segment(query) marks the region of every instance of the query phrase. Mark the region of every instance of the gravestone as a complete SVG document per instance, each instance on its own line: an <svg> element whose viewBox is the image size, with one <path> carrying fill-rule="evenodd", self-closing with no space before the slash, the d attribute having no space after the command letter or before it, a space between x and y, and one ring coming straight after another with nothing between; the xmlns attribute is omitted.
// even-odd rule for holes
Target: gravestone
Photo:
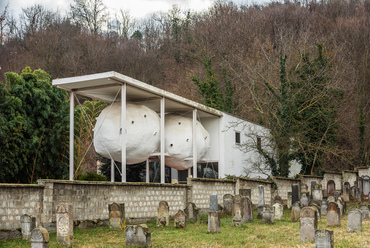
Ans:
<svg viewBox="0 0 370 248"><path fill-rule="evenodd" d="M299 196L299 185L297 184L293 184L292 187L292 205L296 202L300 201Z"/></svg>
<svg viewBox="0 0 370 248"><path fill-rule="evenodd" d="M243 218L242 224L246 223L247 222L253 222L253 206L251 201L250 198L246 197L242 197L242 202L243 206L242 213L242 220Z"/></svg>
<svg viewBox="0 0 370 248"><path fill-rule="evenodd" d="M317 214L315 209L310 207L303 207L300 212L300 241L303 242L310 241L310 242L315 240L315 232L317 229L318 222L317 219Z"/></svg>
<svg viewBox="0 0 370 248"><path fill-rule="evenodd" d="M327 216L327 226L340 226L340 214L338 204L334 202L330 202L328 205Z"/></svg>
<svg viewBox="0 0 370 248"><path fill-rule="evenodd" d="M287 199L287 208L290 209L291 209L292 205L292 192L288 192Z"/></svg>
<svg viewBox="0 0 370 248"><path fill-rule="evenodd" d="M340 191L334 190L331 195L332 195L337 199L339 196L340 198L341 192Z"/></svg>
<svg viewBox="0 0 370 248"><path fill-rule="evenodd" d="M336 202L336 198L334 196L330 195L327 199L328 203L332 202Z"/></svg>
<svg viewBox="0 0 370 248"><path fill-rule="evenodd" d="M31 231L30 238L31 248L48 248L49 246L49 234L47 230L45 228L39 227L40 228L35 228Z"/></svg>
<svg viewBox="0 0 370 248"><path fill-rule="evenodd" d="M157 216L157 223L156 221L157 226L168 226L169 222L169 206L167 202L165 201L160 201L159 204Z"/></svg>
<svg viewBox="0 0 370 248"><path fill-rule="evenodd" d="M274 215L275 213L274 219L281 220L283 219L283 212L284 208L283 205L277 202L277 204L276 202L273 206L274 210Z"/></svg>
<svg viewBox="0 0 370 248"><path fill-rule="evenodd" d="M188 220L194 222L195 222L199 221L200 217L199 212L199 208L196 207L195 203L191 202L189 202L187 206L184 210L184 211L186 215Z"/></svg>
<svg viewBox="0 0 370 248"><path fill-rule="evenodd" d="M358 187L360 192L360 196L362 194L363 190L363 182L362 177L359 177L358 180Z"/></svg>
<svg viewBox="0 0 370 248"><path fill-rule="evenodd" d="M335 182L333 180L329 180L327 183L327 189L328 195L331 195L335 190Z"/></svg>
<svg viewBox="0 0 370 248"><path fill-rule="evenodd" d="M212 211L218 211L218 199L216 194L211 194L210 197L210 205L209 210Z"/></svg>
<svg viewBox="0 0 370 248"><path fill-rule="evenodd" d="M308 207L309 203L309 201L307 193L302 193L301 195L301 199L300 204L301 202L301 208L306 207Z"/></svg>
<svg viewBox="0 0 370 248"><path fill-rule="evenodd" d="M316 201L320 201L320 203L323 198L322 192L322 188L320 184L316 184L314 185L313 186L312 199Z"/></svg>
<svg viewBox="0 0 370 248"><path fill-rule="evenodd" d="M316 210L317 218L318 222L321 222L321 213L320 209L321 210L319 206L313 202L311 202L309 206L310 207L314 208Z"/></svg>
<svg viewBox="0 0 370 248"><path fill-rule="evenodd" d="M123 203L121 204L113 203L108 205L109 215L109 227L115 229L124 229L125 225L125 204Z"/></svg>
<svg viewBox="0 0 370 248"><path fill-rule="evenodd" d="M313 199L313 194L314 186L318 183L315 181L311 181L311 193L310 198Z"/></svg>
<svg viewBox="0 0 370 248"><path fill-rule="evenodd" d="M327 215L328 201L326 200L322 200L321 205L321 214L322 216L326 216Z"/></svg>
<svg viewBox="0 0 370 248"><path fill-rule="evenodd" d="M274 197L273 204L277 203L281 203L279 204L283 205L283 201L281 197L278 195L277 195Z"/></svg>
<svg viewBox="0 0 370 248"><path fill-rule="evenodd" d="M149 229L146 224L141 224L139 225L127 225L125 228L125 234L126 246L145 247L150 247L152 246L151 241L151 232L150 234Z"/></svg>
<svg viewBox="0 0 370 248"><path fill-rule="evenodd" d="M219 233L220 231L220 225L221 215L220 211L209 211L208 214L208 232L213 233Z"/></svg>
<svg viewBox="0 0 370 248"><path fill-rule="evenodd" d="M342 197L345 202L348 202L350 199L349 200L350 196L350 184L347 182L345 182L343 186L343 190Z"/></svg>
<svg viewBox="0 0 370 248"><path fill-rule="evenodd" d="M362 192L365 197L366 195L366 199L367 198L370 192L370 177L368 176L363 176L362 179L362 191L364 192Z"/></svg>
<svg viewBox="0 0 370 248"><path fill-rule="evenodd" d="M257 214L257 218L261 219L262 217L263 209L265 205L264 196L264 187L261 185L259 185L258 188L258 197Z"/></svg>
<svg viewBox="0 0 370 248"><path fill-rule="evenodd" d="M308 188L307 184L301 184L301 193L308 193Z"/></svg>
<svg viewBox="0 0 370 248"><path fill-rule="evenodd" d="M360 210L358 209L353 209L349 211L348 216L347 228L347 232L361 232L362 230L362 214Z"/></svg>
<svg viewBox="0 0 370 248"><path fill-rule="evenodd" d="M350 189L350 198L352 201L356 201L356 202L361 200L360 196L360 192L358 188L356 186L352 186Z"/></svg>
<svg viewBox="0 0 370 248"><path fill-rule="evenodd" d="M266 206L263 208L262 217L262 221L263 223L272 224L274 223L274 216L275 218L274 208L270 206Z"/></svg>
<svg viewBox="0 0 370 248"><path fill-rule="evenodd" d="M323 230L316 230L315 235L315 248L334 248L334 232L330 230L325 229Z"/></svg>
<svg viewBox="0 0 370 248"><path fill-rule="evenodd" d="M186 217L187 217L184 211L182 210L180 210L175 214L174 219L174 227L177 228L186 228Z"/></svg>
<svg viewBox="0 0 370 248"><path fill-rule="evenodd" d="M31 232L36 226L36 217L29 215L25 214L23 215L22 215L20 219L21 219L21 229L22 239L25 240L29 240L31 233Z"/></svg>
<svg viewBox="0 0 370 248"><path fill-rule="evenodd" d="M341 217L345 215L346 211L346 204L342 197L338 197L337 202L338 206L340 210L340 213Z"/></svg>
<svg viewBox="0 0 370 248"><path fill-rule="evenodd" d="M238 227L242 225L242 214L243 210L242 197L241 195L235 195L233 203L232 214L232 226L238 226Z"/></svg>
<svg viewBox="0 0 370 248"><path fill-rule="evenodd" d="M233 207L234 196L230 194L225 194L223 197L223 214L226 215L232 215L232 211Z"/></svg>
<svg viewBox="0 0 370 248"><path fill-rule="evenodd" d="M370 220L370 211L368 206L366 205L362 205L359 207L362 214L362 220Z"/></svg>
<svg viewBox="0 0 370 248"><path fill-rule="evenodd" d="M297 202L295 202L292 207L291 214L291 220L292 222L296 222L299 221L300 215L300 211L301 209L299 201Z"/></svg>
<svg viewBox="0 0 370 248"><path fill-rule="evenodd" d="M60 204L62 205L57 206L56 212L56 216L57 224L56 222L57 234L57 242L60 243L65 246L72 246L73 244L73 229L74 225L73 220L73 206L65 203Z"/></svg>
<svg viewBox="0 0 370 248"><path fill-rule="evenodd" d="M247 198L251 199L251 189L239 189L239 194L242 196L249 197Z"/></svg>

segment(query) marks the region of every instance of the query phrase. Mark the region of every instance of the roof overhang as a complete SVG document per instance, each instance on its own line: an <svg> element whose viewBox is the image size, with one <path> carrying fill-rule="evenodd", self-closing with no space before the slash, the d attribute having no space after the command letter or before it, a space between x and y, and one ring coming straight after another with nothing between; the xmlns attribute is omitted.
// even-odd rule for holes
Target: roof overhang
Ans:
<svg viewBox="0 0 370 248"><path fill-rule="evenodd" d="M158 113L160 109L159 100L165 97L165 113L179 113L190 116L192 110L197 109L199 117L222 117L222 112L221 111L214 109L172 93L166 91L132 78L113 71L109 72L58 79L53 80L52 84L57 87L65 90L71 92L109 103L120 101L120 90L122 85L126 83L126 97L127 101L145 105Z"/></svg>

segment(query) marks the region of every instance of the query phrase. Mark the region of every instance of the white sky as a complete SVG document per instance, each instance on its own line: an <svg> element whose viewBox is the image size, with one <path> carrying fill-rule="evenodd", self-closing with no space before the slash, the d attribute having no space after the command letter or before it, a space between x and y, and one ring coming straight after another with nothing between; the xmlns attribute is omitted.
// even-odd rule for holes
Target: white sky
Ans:
<svg viewBox="0 0 370 248"><path fill-rule="evenodd" d="M172 5L176 4L183 10L191 9L196 11L205 10L210 7L215 0L103 0L104 3L108 8L111 13L117 12L121 9L130 11L131 16L137 19L145 17L155 12L161 11L165 12L172 8ZM10 12L17 16L22 12L22 8L26 8L34 5L39 4L50 10L59 10L63 14L65 14L73 0L0 0L0 13L4 10L5 6L9 3L9 8ZM268 0L231 0L237 4L249 4L257 2L260 3L265 3L270 1Z"/></svg>

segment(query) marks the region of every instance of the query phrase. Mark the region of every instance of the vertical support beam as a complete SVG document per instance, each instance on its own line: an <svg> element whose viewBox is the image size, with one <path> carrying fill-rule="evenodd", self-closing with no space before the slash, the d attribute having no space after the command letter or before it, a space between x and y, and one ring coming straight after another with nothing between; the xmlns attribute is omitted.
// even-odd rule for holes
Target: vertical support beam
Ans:
<svg viewBox="0 0 370 248"><path fill-rule="evenodd" d="M69 180L73 181L74 179L74 99L75 93L72 91L70 95L70 126L69 145Z"/></svg>
<svg viewBox="0 0 370 248"><path fill-rule="evenodd" d="M171 183L173 178L174 179L178 180L178 170L173 168L171 168Z"/></svg>
<svg viewBox="0 0 370 248"><path fill-rule="evenodd" d="M197 138L196 134L197 126L197 109L194 109L193 112L193 126L192 130L193 150L193 178L197 178L197 143Z"/></svg>
<svg viewBox="0 0 370 248"><path fill-rule="evenodd" d="M126 182L126 84L123 84L121 87L121 135L122 141L121 139L122 144L121 145L122 149L121 158L122 170L121 168L122 174L122 182Z"/></svg>
<svg viewBox="0 0 370 248"><path fill-rule="evenodd" d="M114 161L115 160L111 159L111 182L114 182L115 180L115 174Z"/></svg>
<svg viewBox="0 0 370 248"><path fill-rule="evenodd" d="M163 97L160 102L160 117L161 115L160 124L160 135L161 133L160 140L160 156L161 166L160 170L161 174L161 183L165 183L165 154L164 156L165 150L165 98Z"/></svg>
<svg viewBox="0 0 370 248"><path fill-rule="evenodd" d="M150 179L149 170L149 159L147 159L146 162L146 181L148 184Z"/></svg>

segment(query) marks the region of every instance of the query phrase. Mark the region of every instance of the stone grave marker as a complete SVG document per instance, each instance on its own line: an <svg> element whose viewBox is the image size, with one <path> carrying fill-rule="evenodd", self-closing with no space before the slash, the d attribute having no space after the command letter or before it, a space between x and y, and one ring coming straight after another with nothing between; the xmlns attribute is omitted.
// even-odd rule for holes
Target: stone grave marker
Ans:
<svg viewBox="0 0 370 248"><path fill-rule="evenodd" d="M174 227L177 228L186 228L186 217L187 217L184 211L183 210L179 210L174 217Z"/></svg>
<svg viewBox="0 0 370 248"><path fill-rule="evenodd" d="M49 234L47 230L45 228L39 227L40 228L35 228L31 231L30 238L31 248L48 248L49 246Z"/></svg>
<svg viewBox="0 0 370 248"><path fill-rule="evenodd" d="M282 220L283 218L283 212L284 208L283 205L277 202L277 204L276 202L273 206L274 210L274 215L275 213L274 219L278 220Z"/></svg>
<svg viewBox="0 0 370 248"><path fill-rule="evenodd" d="M339 196L340 198L341 192L336 190L334 191L333 191L331 195L332 195L337 199Z"/></svg>
<svg viewBox="0 0 370 248"><path fill-rule="evenodd" d="M310 207L314 208L315 209L317 214L317 218L320 223L321 220L321 210L320 212L321 208L316 204L317 203L311 202L309 206Z"/></svg>
<svg viewBox="0 0 370 248"><path fill-rule="evenodd" d="M315 181L311 181L311 193L310 198L313 199L313 194L314 186L318 183Z"/></svg>
<svg viewBox="0 0 370 248"><path fill-rule="evenodd" d="M340 216L341 218L344 214L345 210L344 203L341 198L338 198L336 203L337 203L339 210Z"/></svg>
<svg viewBox="0 0 370 248"><path fill-rule="evenodd" d="M262 217L262 221L263 223L272 224L274 223L275 214L274 212L274 208L270 206L266 205L265 205L263 209Z"/></svg>
<svg viewBox="0 0 370 248"><path fill-rule="evenodd" d="M295 202L300 201L299 194L299 185L297 184L293 184L292 187L292 206Z"/></svg>
<svg viewBox="0 0 370 248"><path fill-rule="evenodd" d="M315 231L316 233L318 223L317 218L317 214L315 209L310 207L303 207L300 212L300 241L303 242L309 241L310 242L315 240Z"/></svg>
<svg viewBox="0 0 370 248"><path fill-rule="evenodd" d="M360 210L358 209L353 209L349 211L348 216L347 228L347 232L361 232L362 230L362 214Z"/></svg>
<svg viewBox="0 0 370 248"><path fill-rule="evenodd" d="M308 207L309 203L309 199L307 193L302 193L301 195L301 199L300 204L301 202L301 208L306 207Z"/></svg>
<svg viewBox="0 0 370 248"><path fill-rule="evenodd" d="M125 226L125 204L123 203L121 204L113 203L108 205L109 215L109 227L115 229L123 229Z"/></svg>
<svg viewBox="0 0 370 248"><path fill-rule="evenodd" d="M210 197L210 205L209 210L212 211L218 211L218 199L216 194L211 194Z"/></svg>
<svg viewBox="0 0 370 248"><path fill-rule="evenodd" d="M253 222L253 206L251 201L250 198L246 197L242 197L242 202L243 206L242 213L242 220L243 218L242 224L246 223L247 222Z"/></svg>
<svg viewBox="0 0 370 248"><path fill-rule="evenodd" d="M257 218L261 219L262 217L263 209L265 205L264 196L264 189L263 185L259 185L258 188L258 197L257 214Z"/></svg>
<svg viewBox="0 0 370 248"><path fill-rule="evenodd" d="M126 244L127 246L144 247L152 247L151 238L151 232L150 234L149 229L146 224L141 224L139 225L127 225L125 228L125 236Z"/></svg>
<svg viewBox="0 0 370 248"><path fill-rule="evenodd" d="M329 180L327 183L327 187L328 195L331 195L335 190L335 182L333 180Z"/></svg>
<svg viewBox="0 0 370 248"><path fill-rule="evenodd" d="M188 220L194 222L195 222L199 221L200 217L199 212L199 208L196 207L195 203L191 202L189 202L187 206L184 210L184 211L186 215Z"/></svg>
<svg viewBox="0 0 370 248"><path fill-rule="evenodd" d="M291 209L292 205L292 192L288 192L287 197L287 208L290 209Z"/></svg>
<svg viewBox="0 0 370 248"><path fill-rule="evenodd" d="M358 187L360 192L360 196L363 192L363 181L362 177L359 177L358 180Z"/></svg>
<svg viewBox="0 0 370 248"><path fill-rule="evenodd" d="M321 206L321 215L325 216L327 215L328 201L324 199L323 201L322 199Z"/></svg>
<svg viewBox="0 0 370 248"><path fill-rule="evenodd" d="M219 233L220 231L220 225L221 215L220 211L209 211L208 214L208 232L213 233Z"/></svg>
<svg viewBox="0 0 370 248"><path fill-rule="evenodd" d="M283 205L283 201L281 197L278 195L277 195L274 197L273 204L277 203L281 203L279 204Z"/></svg>
<svg viewBox="0 0 370 248"><path fill-rule="evenodd" d="M345 202L348 202L350 199L349 200L350 196L350 184L347 182L345 182L343 186L343 190L342 197Z"/></svg>
<svg viewBox="0 0 370 248"><path fill-rule="evenodd" d="M225 194L223 197L223 214L226 215L232 215L232 211L233 207L234 196L230 194Z"/></svg>
<svg viewBox="0 0 370 248"><path fill-rule="evenodd" d="M73 229L74 225L73 220L73 206L66 203L62 203L61 205L57 206L56 212L56 216L57 224L56 222L57 236L57 242L65 246L72 246L73 244Z"/></svg>
<svg viewBox="0 0 370 248"><path fill-rule="evenodd" d="M370 192L370 177L368 176L363 176L362 179L362 192L364 196L368 197L368 196Z"/></svg>
<svg viewBox="0 0 370 248"><path fill-rule="evenodd" d="M356 202L361 200L361 197L359 188L355 186L351 187L351 194L353 201L357 201Z"/></svg>
<svg viewBox="0 0 370 248"><path fill-rule="evenodd" d="M307 184L301 184L301 193L308 193L308 188Z"/></svg>
<svg viewBox="0 0 370 248"><path fill-rule="evenodd" d="M25 240L29 240L31 233L31 232L36 226L36 217L35 217L31 215L23 214L20 219L21 221L21 229L22 239Z"/></svg>
<svg viewBox="0 0 370 248"><path fill-rule="evenodd" d="M322 188L320 184L316 184L312 186L314 187L313 188L312 199L316 201L321 201L323 199Z"/></svg>
<svg viewBox="0 0 370 248"><path fill-rule="evenodd" d="M249 197L247 198L251 199L251 189L239 189L239 194L242 196Z"/></svg>
<svg viewBox="0 0 370 248"><path fill-rule="evenodd" d="M370 220L370 211L368 206L366 205L361 205L360 208L360 210L362 214L362 220Z"/></svg>
<svg viewBox="0 0 370 248"><path fill-rule="evenodd" d="M299 201L298 201L294 203L292 207L291 214L291 221L294 222L298 222L300 217L300 211L301 209Z"/></svg>
<svg viewBox="0 0 370 248"><path fill-rule="evenodd" d="M323 230L316 230L315 235L315 248L334 248L334 232L330 230L325 229Z"/></svg>
<svg viewBox="0 0 370 248"><path fill-rule="evenodd" d="M169 222L169 206L167 202L165 201L160 201L159 204L157 218L157 223L156 221L157 226L168 226Z"/></svg>
<svg viewBox="0 0 370 248"><path fill-rule="evenodd" d="M236 226L238 227L242 225L242 214L243 210L242 197L241 195L235 195L233 203L232 214L233 218L232 219L232 226Z"/></svg>
<svg viewBox="0 0 370 248"><path fill-rule="evenodd" d="M328 204L327 217L327 226L340 226L340 211L337 203L333 202L331 202Z"/></svg>
<svg viewBox="0 0 370 248"><path fill-rule="evenodd" d="M336 198L334 196L330 195L327 199L328 203L332 202L336 202Z"/></svg>

